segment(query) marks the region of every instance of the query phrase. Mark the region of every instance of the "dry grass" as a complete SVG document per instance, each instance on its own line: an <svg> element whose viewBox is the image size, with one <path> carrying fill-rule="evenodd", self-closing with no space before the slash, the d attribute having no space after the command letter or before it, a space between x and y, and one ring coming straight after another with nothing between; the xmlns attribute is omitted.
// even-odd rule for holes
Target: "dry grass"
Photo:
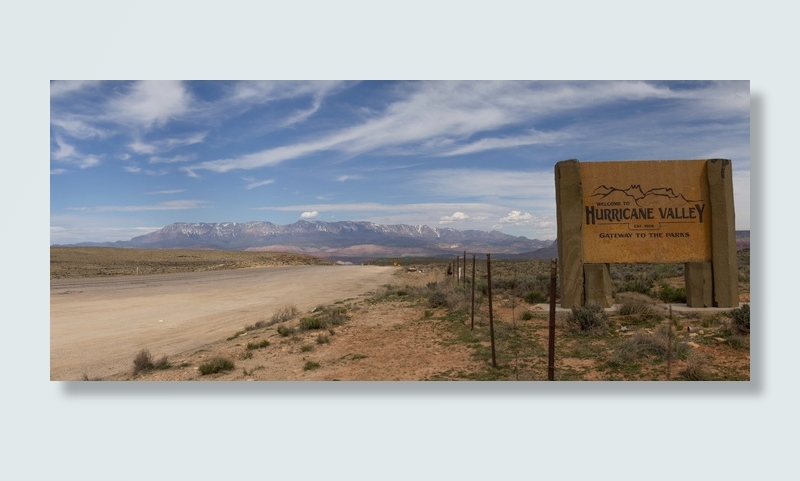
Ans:
<svg viewBox="0 0 800 481"><path fill-rule="evenodd" d="M249 267L291 265L331 265L331 261L307 255L282 253L205 250L161 249L136 249L101 247L50 247L50 279L136 275L155 274L233 269Z"/></svg>

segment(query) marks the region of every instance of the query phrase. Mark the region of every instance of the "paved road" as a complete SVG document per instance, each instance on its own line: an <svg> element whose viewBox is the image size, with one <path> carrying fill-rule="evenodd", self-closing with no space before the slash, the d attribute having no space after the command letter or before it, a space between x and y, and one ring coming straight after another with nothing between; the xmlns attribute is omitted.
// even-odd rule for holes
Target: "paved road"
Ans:
<svg viewBox="0 0 800 481"><path fill-rule="evenodd" d="M230 336L247 325L271 318L273 312L286 304L295 304L303 313L320 304L326 304L357 296L389 282L394 268L371 266L292 266L128 277L52 280L50 290L50 380L79 380L85 374L92 378L103 377L131 368L134 356L143 348L148 348L154 357L171 356Z"/></svg>

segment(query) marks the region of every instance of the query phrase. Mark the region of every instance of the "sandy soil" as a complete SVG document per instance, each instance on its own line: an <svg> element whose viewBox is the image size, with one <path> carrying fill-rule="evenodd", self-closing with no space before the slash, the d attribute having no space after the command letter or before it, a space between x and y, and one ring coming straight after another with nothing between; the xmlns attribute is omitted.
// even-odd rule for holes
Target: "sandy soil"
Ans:
<svg viewBox="0 0 800 481"><path fill-rule="evenodd" d="M130 369L133 357L145 347L156 357L166 355L173 359L177 355L227 338L245 325L270 319L274 311L287 304L294 304L303 312L320 305L358 296L389 282L395 268L371 266L294 266L113 278L51 280L50 310L51 314L51 380L80 380L84 375L90 378L105 378Z"/></svg>

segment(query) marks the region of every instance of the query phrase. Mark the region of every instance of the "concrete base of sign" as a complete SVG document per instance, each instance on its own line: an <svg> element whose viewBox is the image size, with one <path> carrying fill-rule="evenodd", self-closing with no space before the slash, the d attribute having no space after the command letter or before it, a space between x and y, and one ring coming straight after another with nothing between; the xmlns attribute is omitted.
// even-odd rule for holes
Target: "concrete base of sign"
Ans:
<svg viewBox="0 0 800 481"><path fill-rule="evenodd" d="M609 268L609 264L584 264L585 305L592 304L607 308L613 306L613 288Z"/></svg>
<svg viewBox="0 0 800 481"><path fill-rule="evenodd" d="M698 308L713 307L713 287L712 264L709 261L700 263L685 263L685 285L687 301L686 303L688 307Z"/></svg>

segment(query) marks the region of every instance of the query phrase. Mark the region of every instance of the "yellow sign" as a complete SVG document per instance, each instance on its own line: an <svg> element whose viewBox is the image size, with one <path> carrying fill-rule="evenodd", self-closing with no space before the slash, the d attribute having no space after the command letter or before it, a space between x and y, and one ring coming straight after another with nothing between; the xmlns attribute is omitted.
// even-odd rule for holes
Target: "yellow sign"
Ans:
<svg viewBox="0 0 800 481"><path fill-rule="evenodd" d="M580 173L583 196L582 217L583 263L671 263L706 262L711 260L711 219L706 160L670 161L580 162Z"/></svg>

